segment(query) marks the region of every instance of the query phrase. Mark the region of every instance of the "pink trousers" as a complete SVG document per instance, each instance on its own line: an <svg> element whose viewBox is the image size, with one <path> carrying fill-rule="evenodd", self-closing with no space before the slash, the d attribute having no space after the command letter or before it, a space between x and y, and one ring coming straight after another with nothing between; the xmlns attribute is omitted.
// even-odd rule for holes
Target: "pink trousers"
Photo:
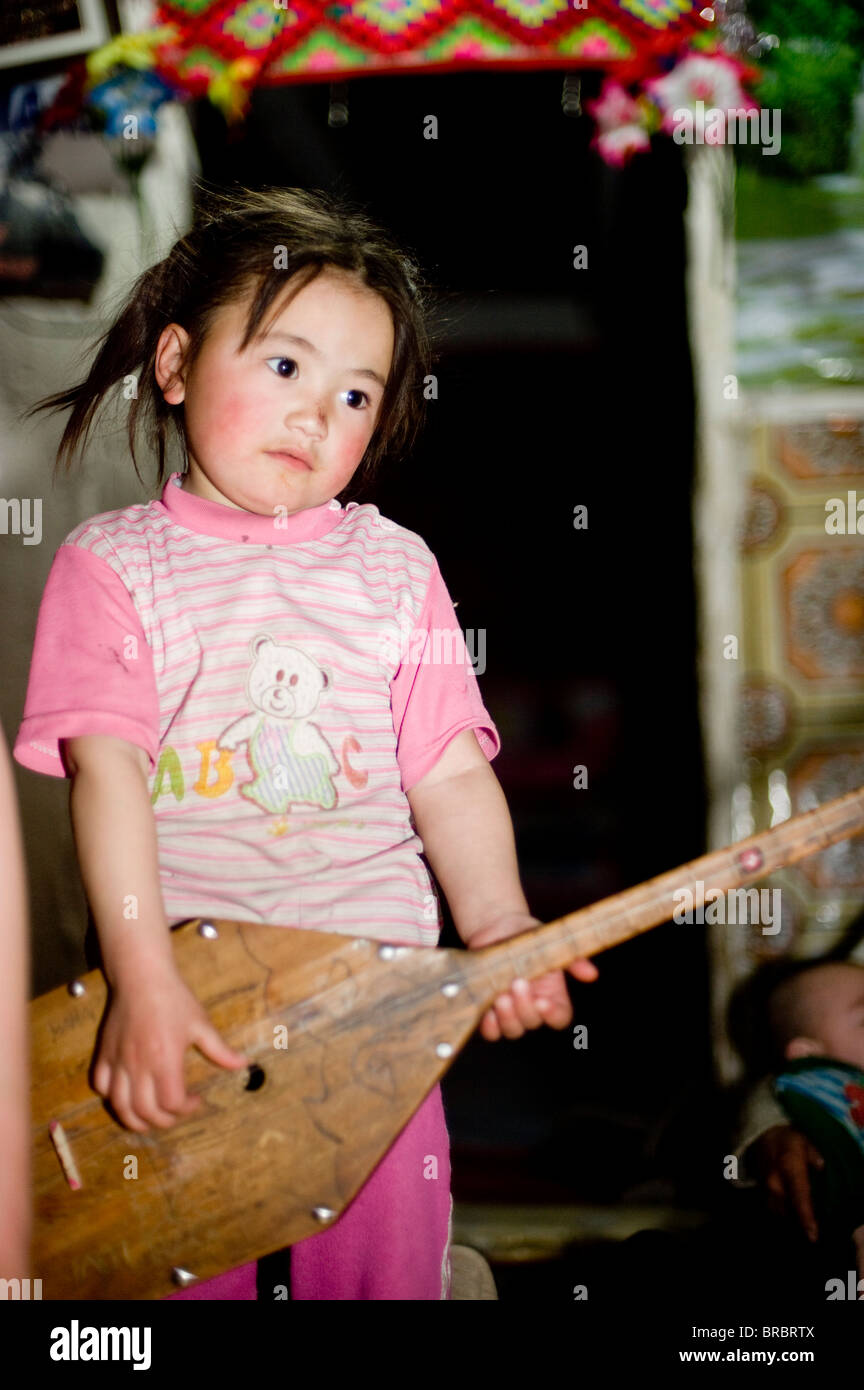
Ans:
<svg viewBox="0 0 864 1390"><path fill-rule="evenodd" d="M449 1138L444 1114L440 1085L436 1085L334 1226L291 1246L291 1296L293 1300L362 1301L368 1300L421 1301L450 1298L450 1258L451 1215ZM166 1297L175 1300L256 1300L256 1261ZM261 1291L263 1298L276 1299L279 1289Z"/></svg>

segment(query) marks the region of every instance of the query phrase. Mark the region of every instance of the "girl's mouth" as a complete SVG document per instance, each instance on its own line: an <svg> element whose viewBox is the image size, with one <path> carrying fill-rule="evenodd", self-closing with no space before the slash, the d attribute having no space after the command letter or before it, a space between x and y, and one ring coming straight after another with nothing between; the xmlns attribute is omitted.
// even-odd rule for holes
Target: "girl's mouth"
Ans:
<svg viewBox="0 0 864 1390"><path fill-rule="evenodd" d="M299 471L312 471L310 465L303 460L291 454L284 452L274 452L269 455L285 463L289 466Z"/></svg>

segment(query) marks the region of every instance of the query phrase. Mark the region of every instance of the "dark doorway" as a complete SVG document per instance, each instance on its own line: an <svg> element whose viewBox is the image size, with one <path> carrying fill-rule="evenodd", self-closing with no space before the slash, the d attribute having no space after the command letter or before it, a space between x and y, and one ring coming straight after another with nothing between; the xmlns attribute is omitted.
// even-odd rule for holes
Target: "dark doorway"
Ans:
<svg viewBox="0 0 864 1390"><path fill-rule="evenodd" d="M589 149L590 123L561 111L562 72L363 78L348 84L348 125L328 126L329 85L305 84L255 92L246 125L232 132L206 102L193 108L204 178L212 183L281 184L332 189L353 197L417 254L428 276L446 293L450 324L424 438L410 461L385 477L370 497L386 515L421 533L437 556L464 631L485 632L485 670L477 678L504 745L494 764L513 816L525 889L533 912L546 921L693 858L704 851L704 792L698 722L692 526L693 396L684 293L686 181L679 147L661 138L623 170L610 169ZM600 982L572 987L576 1023L587 1025L588 1048L574 1049L572 1034L543 1029L515 1043L472 1041L445 1078L444 1092L453 1141L454 1195L465 1200L612 1201L638 1190L688 1202L701 1200L710 1186L703 1154L713 1141L706 941L700 929L667 925L598 959ZM573 528L577 505L587 506L588 529ZM597 92L599 78L585 75L582 100ZM423 138L429 115L437 117L438 139ZM588 787L573 787L577 765L587 768ZM574 268L578 246L587 250L587 267ZM450 921L441 944L458 944Z"/></svg>

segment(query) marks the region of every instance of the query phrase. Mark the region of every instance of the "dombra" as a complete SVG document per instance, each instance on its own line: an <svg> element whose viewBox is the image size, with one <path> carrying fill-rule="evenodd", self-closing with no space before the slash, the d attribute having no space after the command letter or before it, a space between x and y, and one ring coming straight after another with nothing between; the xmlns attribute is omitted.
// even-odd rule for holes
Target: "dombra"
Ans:
<svg viewBox="0 0 864 1390"><path fill-rule="evenodd" d="M106 983L98 970L31 1003L34 1220L32 1274L42 1280L44 1299L154 1299L300 1240L334 1223L477 1026L487 1008L519 975L529 979L614 946L672 918L676 893L722 891L757 881L767 874L864 830L864 788L543 926L476 951L420 948L255 923L195 919L177 926L171 937L178 969L228 1043L248 1056L250 1068L227 1072L193 1050L187 1058L186 1083L202 1097L202 1110L169 1129L139 1134L121 1127L87 1079L107 1001Z"/></svg>

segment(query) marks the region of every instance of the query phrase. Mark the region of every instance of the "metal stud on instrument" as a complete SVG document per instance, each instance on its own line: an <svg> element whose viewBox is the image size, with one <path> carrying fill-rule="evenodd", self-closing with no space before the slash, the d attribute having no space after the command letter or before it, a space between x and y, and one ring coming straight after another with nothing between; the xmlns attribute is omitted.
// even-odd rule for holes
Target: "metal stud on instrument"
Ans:
<svg viewBox="0 0 864 1390"><path fill-rule="evenodd" d="M217 929L213 923L209 921L205 921L200 923L197 929L199 935L209 940L217 939L219 934Z"/></svg>

